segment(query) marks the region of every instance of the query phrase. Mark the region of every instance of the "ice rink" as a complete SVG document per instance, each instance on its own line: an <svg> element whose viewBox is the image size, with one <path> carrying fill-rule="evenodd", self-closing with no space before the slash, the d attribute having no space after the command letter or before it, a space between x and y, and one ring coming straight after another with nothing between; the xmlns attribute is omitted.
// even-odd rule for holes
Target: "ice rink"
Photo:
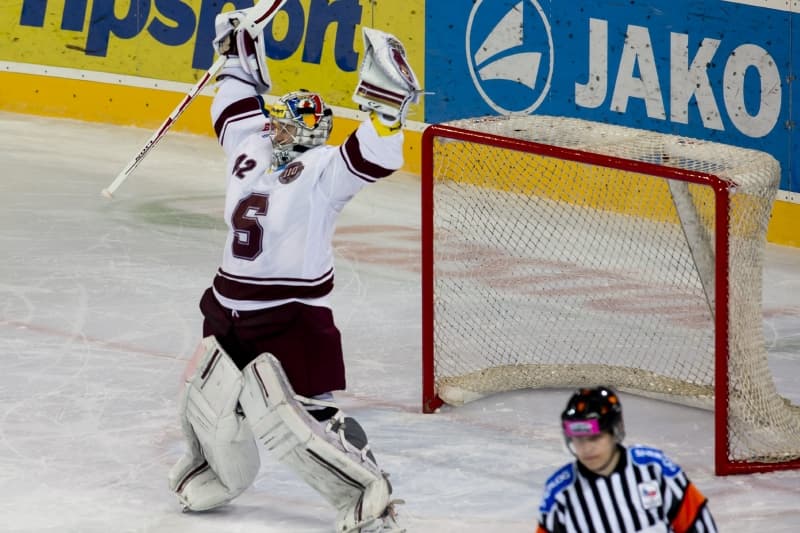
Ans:
<svg viewBox="0 0 800 533"><path fill-rule="evenodd" d="M175 410L183 369L199 339L201 318L196 304L217 268L223 244L223 155L213 139L171 132L110 202L99 195L152 132L146 130L0 113L2 172L0 183L0 454L0 531L47 533L212 533L331 532L336 512L288 470L262 453L263 467L253 487L227 507L205 514L184 514L167 487L166 474L184 448ZM433 415L420 413L419 177L399 173L365 190L345 209L337 230L334 314L342 332L348 368L348 391L336 394L341 406L364 425L381 466L390 473L396 496L407 501L397 509L410 532L533 532L544 479L556 468L571 459L563 446L557 419L570 391L522 391L498 395ZM713 475L712 413L622 394L629 443L640 442L664 448L707 496L721 532L794 533L800 528L800 471L718 478ZM764 328L779 392L800 404L800 249L768 245L764 290Z"/></svg>

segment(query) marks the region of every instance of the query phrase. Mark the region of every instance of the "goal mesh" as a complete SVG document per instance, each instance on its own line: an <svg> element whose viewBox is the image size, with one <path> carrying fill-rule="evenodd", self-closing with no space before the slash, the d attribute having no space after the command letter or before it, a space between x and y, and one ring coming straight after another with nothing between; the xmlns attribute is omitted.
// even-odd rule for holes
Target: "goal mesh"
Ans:
<svg viewBox="0 0 800 533"><path fill-rule="evenodd" d="M754 470L738 463L760 464L763 471L800 459L800 410L777 393L768 364L761 315L762 265L766 230L780 175L779 165L769 154L709 142L562 117L510 116L461 120L427 128L423 142L423 292L424 410L430 411L443 401L455 405L495 392L532 387L570 387L602 384L695 406L716 408L717 473Z"/></svg>

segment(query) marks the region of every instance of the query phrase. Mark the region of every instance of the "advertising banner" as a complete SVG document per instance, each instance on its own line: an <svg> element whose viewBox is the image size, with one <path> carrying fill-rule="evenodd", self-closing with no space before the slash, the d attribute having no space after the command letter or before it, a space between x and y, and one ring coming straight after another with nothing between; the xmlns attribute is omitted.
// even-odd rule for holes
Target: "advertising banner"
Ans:
<svg viewBox="0 0 800 533"><path fill-rule="evenodd" d="M141 77L174 82L194 83L213 62L214 17L221 11L253 6L252 0L8 0L0 6L0 61L14 62ZM358 0L289 0L266 30L266 42L274 86L273 93L280 94L301 88L322 92L331 105L354 108L350 97L355 86L362 44L361 25L374 26L394 34L407 45L410 60L422 76L424 52L422 0L407 2L365 2Z"/></svg>
<svg viewBox="0 0 800 533"><path fill-rule="evenodd" d="M784 10L720 0L709 0L699 5L689 0L651 0L647 2L597 2L593 0L455 0L426 2L426 89L434 94L426 96L426 123L480 115L518 113L569 116L716 141L766 151L776 157L783 167L781 190L800 192L800 175L797 168L798 138L795 124L798 120L797 71L791 60L800 56L800 39L796 39L800 15Z"/></svg>

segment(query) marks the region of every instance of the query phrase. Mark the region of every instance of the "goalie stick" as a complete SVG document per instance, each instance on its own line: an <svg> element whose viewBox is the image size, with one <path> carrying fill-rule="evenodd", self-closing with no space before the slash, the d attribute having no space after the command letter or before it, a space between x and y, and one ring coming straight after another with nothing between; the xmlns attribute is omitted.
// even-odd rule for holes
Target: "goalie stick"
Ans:
<svg viewBox="0 0 800 533"><path fill-rule="evenodd" d="M157 144L199 93L224 65L226 57L220 56L189 91L183 99L147 141L133 158L107 187L102 190L102 195L111 199L116 191L133 172L147 155ZM253 39L257 39L265 27L283 6L287 0L261 0L248 13L242 25Z"/></svg>

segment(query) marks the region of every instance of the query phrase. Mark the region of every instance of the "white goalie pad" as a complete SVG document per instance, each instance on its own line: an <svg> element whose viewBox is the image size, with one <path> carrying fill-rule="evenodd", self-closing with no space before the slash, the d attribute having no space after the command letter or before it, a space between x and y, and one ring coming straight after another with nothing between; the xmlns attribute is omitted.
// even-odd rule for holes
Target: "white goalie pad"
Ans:
<svg viewBox="0 0 800 533"><path fill-rule="evenodd" d="M392 35L375 29L364 27L362 31L364 43L364 55L359 73L359 82L353 95L353 101L365 110L371 110L404 123L409 104L418 102L421 91L416 75L407 61L405 49L400 41Z"/></svg>
<svg viewBox="0 0 800 533"><path fill-rule="evenodd" d="M182 428L189 447L187 452L169 472L169 484L186 510L200 511L210 509L227 503L240 494L252 484L261 466L256 441L249 426L237 409L243 381L241 372L212 336L203 340L204 351L195 370L186 382L181 398L180 411Z"/></svg>
<svg viewBox="0 0 800 533"><path fill-rule="evenodd" d="M358 447L346 439L345 424L358 424L351 419L346 419L340 414L326 422L319 422L308 413L303 403L314 402L295 395L278 360L270 354L262 354L244 369L244 385L240 402L255 435L280 461L289 466L338 510L337 532L358 531L365 525L378 522L391 506L390 498L391 488L386 478L372 458L368 446Z"/></svg>

